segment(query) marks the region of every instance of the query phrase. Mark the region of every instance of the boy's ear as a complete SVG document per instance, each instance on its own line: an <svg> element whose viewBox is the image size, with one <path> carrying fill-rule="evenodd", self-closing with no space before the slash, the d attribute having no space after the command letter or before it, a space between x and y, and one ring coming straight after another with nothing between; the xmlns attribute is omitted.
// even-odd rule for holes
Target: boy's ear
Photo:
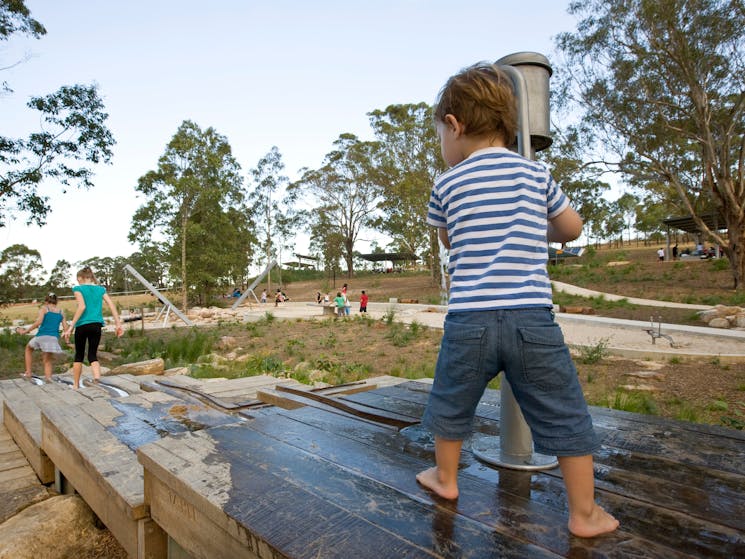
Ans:
<svg viewBox="0 0 745 559"><path fill-rule="evenodd" d="M460 123L454 115L450 114L446 114L444 118L445 123L455 134L457 138L465 133L465 129L464 125Z"/></svg>

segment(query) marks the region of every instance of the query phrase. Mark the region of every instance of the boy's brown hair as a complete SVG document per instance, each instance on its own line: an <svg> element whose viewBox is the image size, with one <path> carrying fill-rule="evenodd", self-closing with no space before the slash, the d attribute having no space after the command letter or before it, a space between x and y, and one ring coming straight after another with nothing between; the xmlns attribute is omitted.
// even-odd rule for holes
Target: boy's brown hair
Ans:
<svg viewBox="0 0 745 559"><path fill-rule="evenodd" d="M511 80L506 73L493 64L486 62L479 62L462 70L450 78L443 87L438 95L434 111L435 120L444 122L446 114L452 114L465 128L465 134L475 136L500 137L506 146L514 145L516 138L518 119L516 101Z"/></svg>

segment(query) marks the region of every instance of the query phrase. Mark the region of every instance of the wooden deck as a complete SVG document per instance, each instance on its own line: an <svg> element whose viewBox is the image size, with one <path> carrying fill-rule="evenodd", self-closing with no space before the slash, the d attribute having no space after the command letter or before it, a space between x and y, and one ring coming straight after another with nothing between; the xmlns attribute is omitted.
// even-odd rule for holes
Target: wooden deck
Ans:
<svg viewBox="0 0 745 559"><path fill-rule="evenodd" d="M0 381L6 423L15 425L13 438L25 439L23 454L48 460L84 498L132 557L265 558L383 559L405 557L469 558L616 557L622 558L745 557L745 433L598 408L590 410L605 444L595 457L598 501L621 520L621 531L592 541L569 535L564 490L559 471L525 472L502 469L480 463L466 446L462 455L459 501L455 504L436 500L415 482L414 474L433 463L432 438L417 426L429 393L428 383L383 379L374 391L370 385L326 389L324 394L297 394L296 384L268 378L205 382L187 378L123 377L104 379L130 395L117 397L112 387L97 386L74 392L59 385L35 386L22 380ZM484 435L499 434L499 392L488 391L479 407L475 430ZM3 457L23 485L30 471L15 448L0 446L0 474Z"/></svg>
<svg viewBox="0 0 745 559"><path fill-rule="evenodd" d="M145 470L145 497L155 521L190 555L203 558L272 557L312 558L451 557L475 558L502 557L641 557L650 558L705 557L745 557L745 436L741 432L595 408L591 412L606 443L595 457L598 501L620 519L622 527L617 533L593 540L571 537L566 528L567 515L563 484L557 469L538 473L498 469L478 462L468 450L463 452L460 482L461 495L456 505L436 501L414 481L414 474L433 462L432 442L417 428L407 431L323 409L308 407L290 410L267 408L251 413L248 421L162 439L139 448L138 457ZM411 382L341 398L385 412L420 418L429 388L428 384ZM495 435L499 430L499 394L491 390L480 405L477 430Z"/></svg>

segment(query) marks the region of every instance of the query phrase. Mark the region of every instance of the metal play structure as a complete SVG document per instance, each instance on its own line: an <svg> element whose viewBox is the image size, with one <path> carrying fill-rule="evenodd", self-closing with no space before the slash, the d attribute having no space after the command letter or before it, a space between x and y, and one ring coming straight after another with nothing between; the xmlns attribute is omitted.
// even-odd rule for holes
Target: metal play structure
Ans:
<svg viewBox="0 0 745 559"><path fill-rule="evenodd" d="M241 295L233 304L231 307L234 311L243 301L250 293L258 304L259 301L255 294L254 289L263 279L273 267L278 263L273 259L266 267L264 270L254 281Z"/></svg>
<svg viewBox="0 0 745 559"><path fill-rule="evenodd" d="M164 305L163 307L156 317L156 322L163 315L163 326L166 326L171 312L172 312L188 326L192 326L193 324L189 319L174 306L166 296L159 291L130 265L128 264L124 266L125 270L141 283Z"/></svg>

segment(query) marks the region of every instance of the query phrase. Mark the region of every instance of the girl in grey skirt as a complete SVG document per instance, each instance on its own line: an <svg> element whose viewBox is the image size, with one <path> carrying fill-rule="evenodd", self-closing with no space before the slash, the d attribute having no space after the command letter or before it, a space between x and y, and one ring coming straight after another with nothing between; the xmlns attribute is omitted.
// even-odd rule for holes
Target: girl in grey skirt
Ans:
<svg viewBox="0 0 745 559"><path fill-rule="evenodd" d="M18 327L17 334L26 334L38 327L37 335L29 341L25 349L25 368L24 377L29 379L32 375L32 358L34 349L42 351L45 378L48 383L52 380L52 371L53 359L56 355L64 353L59 344L59 329L61 324L64 329L67 325L62 309L57 309L57 296L53 293L49 293L45 299L45 305L40 308L38 316L35 322L26 328Z"/></svg>

